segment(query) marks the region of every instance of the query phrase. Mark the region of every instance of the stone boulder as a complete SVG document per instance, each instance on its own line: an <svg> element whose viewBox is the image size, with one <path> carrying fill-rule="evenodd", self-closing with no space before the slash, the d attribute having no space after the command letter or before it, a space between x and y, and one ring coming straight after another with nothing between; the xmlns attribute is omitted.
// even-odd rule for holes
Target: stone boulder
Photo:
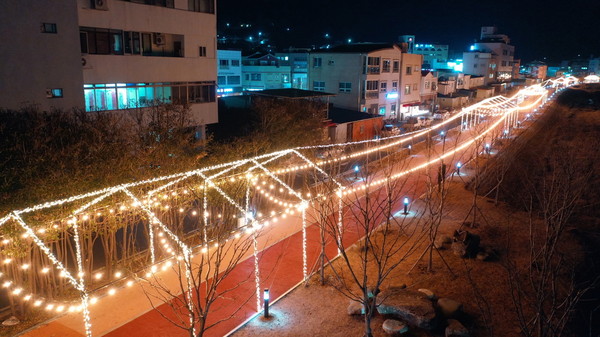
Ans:
<svg viewBox="0 0 600 337"><path fill-rule="evenodd" d="M463 308L463 304L459 302L448 298L440 298L437 302L437 304L440 309L440 310L444 316L448 318L455 317L462 312Z"/></svg>
<svg viewBox="0 0 600 337"><path fill-rule="evenodd" d="M422 288L417 290L427 296L427 298L431 300L435 300L436 298L436 296L433 291L432 291L428 289Z"/></svg>
<svg viewBox="0 0 600 337"><path fill-rule="evenodd" d="M445 337L468 337L470 336L469 332L459 321L452 319L448 319L448 325L445 330Z"/></svg>
<svg viewBox="0 0 600 337"><path fill-rule="evenodd" d="M462 242L452 242L451 249L455 256L464 257L467 255L466 245Z"/></svg>
<svg viewBox="0 0 600 337"><path fill-rule="evenodd" d="M391 319L388 319L383 322L383 330L388 334L394 336L398 336L407 333L409 329L407 325L400 321Z"/></svg>
<svg viewBox="0 0 600 337"><path fill-rule="evenodd" d="M349 315L364 315L365 313L365 309L363 305L362 304L355 301L351 301L347 309L348 316Z"/></svg>
<svg viewBox="0 0 600 337"><path fill-rule="evenodd" d="M384 315L389 315L400 319L406 322L410 325L425 329L434 329L436 322L436 313L431 300L424 294L420 292L406 289L398 290L392 293L386 294L387 296L377 308L378 313Z"/></svg>
<svg viewBox="0 0 600 337"><path fill-rule="evenodd" d="M461 256L457 254L459 246L457 243L462 243L464 247L465 254L462 256L471 257L475 257L479 249L480 241L480 237L467 231L463 231L457 230L454 234L454 241L452 247L455 254ZM454 250L456 244L457 250Z"/></svg>

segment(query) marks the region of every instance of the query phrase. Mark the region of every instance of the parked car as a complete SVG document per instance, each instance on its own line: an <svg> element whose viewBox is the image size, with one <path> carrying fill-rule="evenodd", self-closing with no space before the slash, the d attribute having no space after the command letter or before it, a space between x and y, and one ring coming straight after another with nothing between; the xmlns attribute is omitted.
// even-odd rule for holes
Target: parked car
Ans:
<svg viewBox="0 0 600 337"><path fill-rule="evenodd" d="M427 127L431 126L433 119L430 117L419 117L418 119L417 126L422 127Z"/></svg>

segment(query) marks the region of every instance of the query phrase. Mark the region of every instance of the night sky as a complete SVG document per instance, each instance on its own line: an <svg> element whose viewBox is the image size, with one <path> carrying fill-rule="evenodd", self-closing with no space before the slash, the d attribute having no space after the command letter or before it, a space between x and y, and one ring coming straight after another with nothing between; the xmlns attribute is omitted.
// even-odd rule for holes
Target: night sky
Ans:
<svg viewBox="0 0 600 337"><path fill-rule="evenodd" d="M479 35L481 26L496 25L501 33L510 36L512 44L516 46L516 56L526 62L537 59L553 63L566 59L576 58L580 54L582 58L600 57L600 0L568 0L562 1L524 0L520 1L510 0L463 0L459 1L445 0L415 0L411 1L365 0L218 0L218 24L220 32L234 33L233 29L225 30L225 23L235 24L239 35L257 34L261 30L278 47L307 47L346 42L350 38L355 42L395 42L399 35L408 34L416 35L416 42L449 44L452 52L463 52ZM250 23L252 27L239 31L239 23ZM324 37L325 33L331 34L329 40Z"/></svg>

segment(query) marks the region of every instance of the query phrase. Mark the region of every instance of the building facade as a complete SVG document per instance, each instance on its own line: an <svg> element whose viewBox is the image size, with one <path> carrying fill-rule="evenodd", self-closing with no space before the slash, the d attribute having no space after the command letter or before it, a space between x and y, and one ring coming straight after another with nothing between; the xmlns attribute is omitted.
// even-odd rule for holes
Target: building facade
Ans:
<svg viewBox="0 0 600 337"><path fill-rule="evenodd" d="M402 120L407 117L414 116L419 114L419 107L421 103L420 87L421 83L421 72L423 56L422 55L406 53L402 55L401 69L400 102L401 105L399 115L399 119Z"/></svg>
<svg viewBox="0 0 600 337"><path fill-rule="evenodd" d="M501 34L497 34L497 27L482 27L481 32L480 39L471 46L468 52L463 53L464 67L464 72L468 74L486 76L486 83L501 82L507 82L513 79L515 62L514 58L515 47L511 45L508 36Z"/></svg>
<svg viewBox="0 0 600 337"><path fill-rule="evenodd" d="M448 52L449 46L440 44L424 44L419 43L415 44L413 53L416 54L423 55L423 69L437 69L433 67L440 64L446 64L448 61Z"/></svg>
<svg viewBox="0 0 600 337"><path fill-rule="evenodd" d="M342 108L370 113L382 116L386 119L397 119L400 96L400 77L402 53L399 47L394 44L377 44L366 43L362 44L354 44L342 45L328 49L317 50L309 53L309 65L308 76L311 90L322 91L337 94L330 99L334 105ZM416 97L419 97L418 88Z"/></svg>
<svg viewBox="0 0 600 337"><path fill-rule="evenodd" d="M242 58L242 83L244 91L257 91L271 89L276 89L291 88L291 69L288 61L281 60L272 54L255 53Z"/></svg>
<svg viewBox="0 0 600 337"><path fill-rule="evenodd" d="M91 111L104 111L143 108L158 103L169 103L189 105L193 120L200 126L217 122L216 87L216 21L214 0L128 0L70 0L45 2L43 7L35 0L10 1L3 15L1 26L3 36L15 36L15 44L3 44L2 60L22 69L35 67L27 76L2 73L2 82L19 81L12 84L12 98L0 102L1 107L16 108L21 101L31 101L44 110L51 108L69 109L76 107ZM24 32L22 22L24 12L28 12ZM20 24L14 23L16 17Z"/></svg>
<svg viewBox="0 0 600 337"><path fill-rule="evenodd" d="M217 50L217 86L217 95L220 97L234 95L240 95L242 92L242 60L241 51L235 50Z"/></svg>

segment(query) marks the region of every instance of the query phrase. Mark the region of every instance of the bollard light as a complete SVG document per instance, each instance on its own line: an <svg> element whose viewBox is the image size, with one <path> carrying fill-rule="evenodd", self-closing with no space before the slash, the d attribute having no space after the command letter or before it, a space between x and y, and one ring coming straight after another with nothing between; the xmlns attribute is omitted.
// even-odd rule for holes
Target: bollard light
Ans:
<svg viewBox="0 0 600 337"><path fill-rule="evenodd" d="M485 144L485 152L488 154L490 154L491 150L491 147L489 143L487 144Z"/></svg>
<svg viewBox="0 0 600 337"><path fill-rule="evenodd" d="M406 197L404 199L404 213L402 214L408 214L408 209L409 199L410 198Z"/></svg>
<svg viewBox="0 0 600 337"><path fill-rule="evenodd" d="M269 318L269 297L270 299L269 293L269 289L264 289L263 297L264 301L264 318Z"/></svg>
<svg viewBox="0 0 600 337"><path fill-rule="evenodd" d="M355 175L355 179L358 179L359 167L357 164L354 168Z"/></svg>
<svg viewBox="0 0 600 337"><path fill-rule="evenodd" d="M408 148L408 155L411 155L412 145L409 144L407 148Z"/></svg>
<svg viewBox="0 0 600 337"><path fill-rule="evenodd" d="M460 170L462 166L461 162L457 162L456 167L456 171L459 176L460 174Z"/></svg>

